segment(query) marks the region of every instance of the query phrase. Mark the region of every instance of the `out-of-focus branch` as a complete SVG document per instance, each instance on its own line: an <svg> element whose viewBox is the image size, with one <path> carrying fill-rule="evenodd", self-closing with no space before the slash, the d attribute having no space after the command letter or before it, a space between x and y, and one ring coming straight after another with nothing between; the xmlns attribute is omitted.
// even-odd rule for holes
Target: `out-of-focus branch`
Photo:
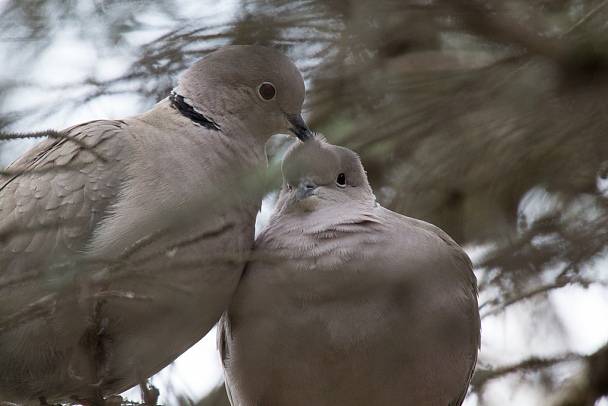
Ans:
<svg viewBox="0 0 608 406"><path fill-rule="evenodd" d="M597 14L601 9L607 5L608 5L608 0L604 0L603 2L599 4L586 14L580 19L571 27L562 34L564 35L568 35L579 27L580 27L591 18Z"/></svg>
<svg viewBox="0 0 608 406"><path fill-rule="evenodd" d="M505 7L504 2L488 1L481 2L476 0L440 0L440 2L451 7L462 21L465 28L478 35L509 46L519 46L531 54L542 56L551 60L566 71L577 70L588 67L580 65L586 62L580 58L581 54L576 47L565 35L553 36L545 35L549 30L549 26L544 17L529 8L525 9L526 15L525 24L522 23L524 16L514 16ZM566 32L573 30L600 10L606 1L592 10L584 17Z"/></svg>
<svg viewBox="0 0 608 406"><path fill-rule="evenodd" d="M577 375L568 381L552 396L547 401L544 406L593 406L598 399L608 395L608 343L593 354L584 359L585 365Z"/></svg>
<svg viewBox="0 0 608 406"><path fill-rule="evenodd" d="M582 359L582 356L575 354L566 354L559 357L547 358L532 357L516 364L506 366L497 368L486 368L478 366L471 381L471 385L474 391L479 391L483 389L483 386L492 380L514 373L520 373L538 371L564 362L577 361Z"/></svg>

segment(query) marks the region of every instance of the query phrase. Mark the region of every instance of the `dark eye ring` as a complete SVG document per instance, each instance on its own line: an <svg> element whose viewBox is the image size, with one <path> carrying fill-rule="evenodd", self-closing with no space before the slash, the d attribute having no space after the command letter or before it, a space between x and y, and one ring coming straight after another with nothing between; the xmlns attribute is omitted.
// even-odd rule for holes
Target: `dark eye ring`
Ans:
<svg viewBox="0 0 608 406"><path fill-rule="evenodd" d="M274 99L276 95L276 90L275 86L271 83L267 82L262 82L258 87L258 93L261 98L266 101L269 101Z"/></svg>
<svg viewBox="0 0 608 406"><path fill-rule="evenodd" d="M290 193L291 192L293 188L292 187L290 184L286 184L287 189Z"/></svg>
<svg viewBox="0 0 608 406"><path fill-rule="evenodd" d="M346 186L346 178L344 173L340 173L337 178L336 181L336 185L343 188L344 187Z"/></svg>

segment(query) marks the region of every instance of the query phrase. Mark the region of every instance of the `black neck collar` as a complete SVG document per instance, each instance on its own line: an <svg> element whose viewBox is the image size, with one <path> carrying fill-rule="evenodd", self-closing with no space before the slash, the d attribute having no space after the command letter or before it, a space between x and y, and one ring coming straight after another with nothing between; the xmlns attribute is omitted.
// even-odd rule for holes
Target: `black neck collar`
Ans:
<svg viewBox="0 0 608 406"><path fill-rule="evenodd" d="M172 107L179 111L182 115L188 118L194 122L204 127L209 129L218 131L220 130L220 126L212 120L206 117L185 101L184 97L172 91L169 97L170 102Z"/></svg>

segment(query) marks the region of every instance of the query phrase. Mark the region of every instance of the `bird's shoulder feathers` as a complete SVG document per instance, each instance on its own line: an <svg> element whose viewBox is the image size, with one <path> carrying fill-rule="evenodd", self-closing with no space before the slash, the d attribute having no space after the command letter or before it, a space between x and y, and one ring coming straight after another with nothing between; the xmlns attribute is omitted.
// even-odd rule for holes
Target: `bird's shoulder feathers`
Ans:
<svg viewBox="0 0 608 406"><path fill-rule="evenodd" d="M121 121L93 121L72 127L58 133L59 137L46 139L8 166L0 178L0 214L3 220L0 230L0 237L3 241L0 258L5 276L20 269L31 269L38 261L45 260L54 252L74 252L82 248L107 209L117 197L126 162L126 142Z"/></svg>

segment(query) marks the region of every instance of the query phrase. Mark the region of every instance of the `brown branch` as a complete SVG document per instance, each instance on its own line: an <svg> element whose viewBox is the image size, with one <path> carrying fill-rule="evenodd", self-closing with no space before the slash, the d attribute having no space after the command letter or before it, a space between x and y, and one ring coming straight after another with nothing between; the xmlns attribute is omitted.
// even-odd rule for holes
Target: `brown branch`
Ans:
<svg viewBox="0 0 608 406"><path fill-rule="evenodd" d="M56 139L61 140L67 140L77 145L83 149L89 152L99 159L103 162L107 162L107 159L97 152L94 147L89 146L81 140L75 137L69 135L60 131L50 129L42 131L29 133L0 133L0 140L9 140L29 138L40 138L47 137Z"/></svg>
<svg viewBox="0 0 608 406"><path fill-rule="evenodd" d="M553 406L593 406L598 399L608 395L608 343L593 354L585 358L585 366L575 377L565 382L558 391L549 398L546 404Z"/></svg>
<svg viewBox="0 0 608 406"><path fill-rule="evenodd" d="M57 302L57 293L53 293L25 306L19 311L7 317L0 319L0 333L24 324L32 320L42 317L46 317L54 312Z"/></svg>
<svg viewBox="0 0 608 406"><path fill-rule="evenodd" d="M561 363L573 361L579 361L585 357L578 354L569 353L555 358L548 358L532 357L516 364L496 368L484 369L478 366L471 381L471 385L474 391L478 391L490 381L513 373L531 372L547 368Z"/></svg>
<svg viewBox="0 0 608 406"><path fill-rule="evenodd" d="M608 4L608 0L604 0L604 1L595 7L579 20L571 27L563 33L562 32L561 36L564 36L569 34L586 22L592 17L599 12L602 8Z"/></svg>
<svg viewBox="0 0 608 406"><path fill-rule="evenodd" d="M498 306L482 314L482 318L492 315L495 315L503 311L508 307L519 302L553 290L559 289L569 285L580 285L584 287L587 287L592 284L600 285L604 283L597 281L593 281L580 277L575 277L571 279L565 278L559 278L552 284L540 286L513 297L505 299L502 296L488 301L479 306L480 311L485 307L493 305Z"/></svg>
<svg viewBox="0 0 608 406"><path fill-rule="evenodd" d="M465 28L478 35L509 46L518 45L530 53L548 58L564 69L569 70L576 66L573 59L575 55L574 48L569 42L564 41L563 36L551 38L542 36L538 33L545 27L530 27L521 23L510 15L501 2L491 2L491 8L475 0L464 1L460 0L441 0L441 2L451 7L463 21ZM543 18L535 14L531 20L541 25Z"/></svg>

